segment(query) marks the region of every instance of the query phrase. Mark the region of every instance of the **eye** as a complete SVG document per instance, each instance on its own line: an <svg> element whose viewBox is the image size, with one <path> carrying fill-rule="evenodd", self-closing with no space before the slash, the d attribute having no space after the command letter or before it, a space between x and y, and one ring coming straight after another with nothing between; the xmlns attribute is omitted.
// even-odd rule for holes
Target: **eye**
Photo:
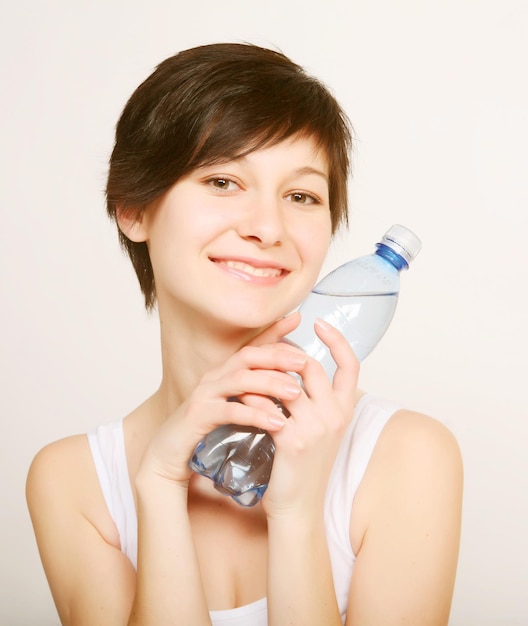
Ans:
<svg viewBox="0 0 528 626"><path fill-rule="evenodd" d="M298 204L306 205L315 204L321 204L321 200L314 195L305 192L297 191L289 194L285 197L292 202Z"/></svg>
<svg viewBox="0 0 528 626"><path fill-rule="evenodd" d="M215 176L207 179L205 182L216 190L223 191L235 191L241 187L233 180L225 176Z"/></svg>

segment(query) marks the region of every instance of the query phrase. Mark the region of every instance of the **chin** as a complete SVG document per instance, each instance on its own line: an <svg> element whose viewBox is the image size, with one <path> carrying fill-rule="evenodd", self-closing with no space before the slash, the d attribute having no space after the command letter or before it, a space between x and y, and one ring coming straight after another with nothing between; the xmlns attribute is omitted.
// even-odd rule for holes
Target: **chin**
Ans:
<svg viewBox="0 0 528 626"><path fill-rule="evenodd" d="M255 335L268 327L283 316L286 313L277 313L273 315L255 315L254 310L251 314L245 315L230 316L229 321L224 318L224 326L231 327L234 332L238 331L243 334Z"/></svg>

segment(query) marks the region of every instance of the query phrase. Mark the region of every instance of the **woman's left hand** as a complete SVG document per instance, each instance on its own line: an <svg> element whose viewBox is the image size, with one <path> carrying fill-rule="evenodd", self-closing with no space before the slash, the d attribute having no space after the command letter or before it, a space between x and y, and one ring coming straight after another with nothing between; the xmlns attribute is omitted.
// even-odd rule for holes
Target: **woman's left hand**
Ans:
<svg viewBox="0 0 528 626"><path fill-rule="evenodd" d="M271 478L262 502L268 517L311 514L315 511L322 512L327 482L344 433L353 417L359 368L359 363L349 344L340 332L322 320L318 320L315 325L316 334L327 346L337 366L333 381L329 379L320 363L307 355L306 364L300 373L303 389L296 399L282 402L291 415L285 426L278 432L273 434L276 450ZM256 405L271 401L266 398L251 396L241 398L243 402ZM257 338L258 343L265 341L267 336L272 339L274 326Z"/></svg>

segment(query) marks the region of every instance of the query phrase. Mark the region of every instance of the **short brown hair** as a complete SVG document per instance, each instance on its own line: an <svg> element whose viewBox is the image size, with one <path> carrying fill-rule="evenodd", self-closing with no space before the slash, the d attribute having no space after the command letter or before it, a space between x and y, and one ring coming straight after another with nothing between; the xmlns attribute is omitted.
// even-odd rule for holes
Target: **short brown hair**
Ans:
<svg viewBox="0 0 528 626"><path fill-rule="evenodd" d="M198 167L242 156L264 146L272 145L296 134L313 137L328 159L329 169L329 196L333 233L341 223L347 223L347 185L351 144L351 128L347 117L333 96L323 84L279 52L249 44L226 43L202 46L183 51L163 61L130 97L117 124L115 145L112 152L106 190L108 213L115 221L117 209L139 216L146 206L167 192L178 180ZM137 274L147 309L152 309L156 300L154 276L146 243L130 241L119 229L120 242L130 257Z"/></svg>

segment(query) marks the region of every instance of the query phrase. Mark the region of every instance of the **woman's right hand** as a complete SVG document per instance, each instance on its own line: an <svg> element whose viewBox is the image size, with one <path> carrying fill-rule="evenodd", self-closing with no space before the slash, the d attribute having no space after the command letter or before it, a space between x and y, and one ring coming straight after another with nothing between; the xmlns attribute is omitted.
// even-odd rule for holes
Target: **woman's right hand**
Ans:
<svg viewBox="0 0 528 626"><path fill-rule="evenodd" d="M294 314L280 320L264 331L248 345L237 351L222 364L206 373L186 401L161 426L151 441L141 464L140 475L147 473L187 487L192 471L189 467L189 461L198 442L207 434L222 424L248 425L266 430L271 433L280 431L287 419L278 406L267 398L279 398L283 400L294 400L300 393L300 385L288 372L301 372L306 362L303 351L279 340L298 324L298 316ZM262 395L266 400L257 407L226 400L246 394Z"/></svg>

